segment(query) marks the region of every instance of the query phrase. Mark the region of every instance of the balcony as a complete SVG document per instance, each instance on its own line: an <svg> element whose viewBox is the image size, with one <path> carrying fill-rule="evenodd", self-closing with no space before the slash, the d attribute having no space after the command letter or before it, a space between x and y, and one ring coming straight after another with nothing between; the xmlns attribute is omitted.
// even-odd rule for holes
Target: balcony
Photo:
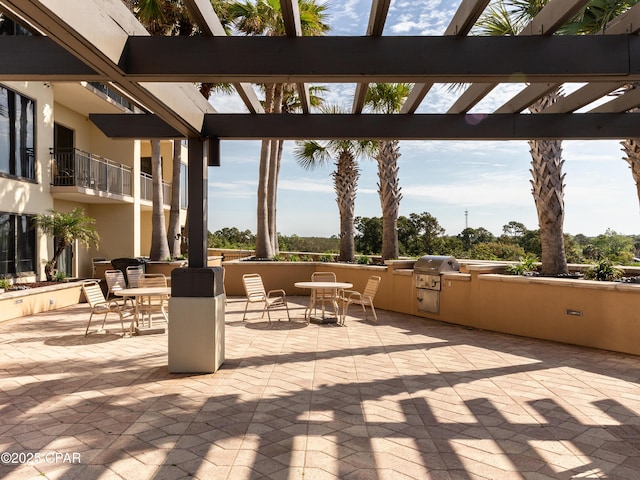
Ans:
<svg viewBox="0 0 640 480"><path fill-rule="evenodd" d="M146 203L151 204L153 199L153 187L152 176L146 173L142 172L140 175L140 200ZM163 191L163 205L166 207L170 206L171 196L171 184L163 181L162 183Z"/></svg>
<svg viewBox="0 0 640 480"><path fill-rule="evenodd" d="M57 198L94 203L133 202L132 173L132 168L94 154L77 149L69 149L59 150L51 149L52 165L51 192Z"/></svg>

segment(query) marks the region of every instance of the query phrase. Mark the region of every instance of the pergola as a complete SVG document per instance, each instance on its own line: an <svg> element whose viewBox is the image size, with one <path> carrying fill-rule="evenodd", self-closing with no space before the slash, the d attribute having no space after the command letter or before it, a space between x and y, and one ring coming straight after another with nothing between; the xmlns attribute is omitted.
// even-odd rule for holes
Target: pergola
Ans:
<svg viewBox="0 0 640 480"><path fill-rule="evenodd" d="M488 5L490 0L463 0L442 37L391 37L382 35L390 0L373 0L365 37L302 37L297 1L281 0L287 37L228 37L208 0L184 0L203 35L191 37L151 37L120 0L85 0L76 3L63 0L0 0L0 9L43 34L39 36L0 36L0 78L7 80L60 81L93 81L111 83L147 113L139 114L91 114L90 119L110 138L189 138L189 267L206 267L207 213L207 165L218 164L220 139L329 139L334 138L512 140L547 139L620 139L640 136L640 115L630 111L640 105L640 88L613 97L608 94L640 79L640 4L611 21L600 34L585 36L553 36L556 31L587 4L589 0L551 0L518 37L471 37L467 34ZM312 113L309 107L309 83L357 83L351 115L331 115ZM399 115L362 114L368 82L409 82L415 84ZM252 84L276 82L295 83L304 109L302 114L264 114ZM219 114L197 91L191 82L233 83L250 113ZM415 113L435 83L469 83L448 110L434 115ZM526 87L495 111L477 116L468 112L501 83L527 83ZM522 113L532 104L567 81L585 84L538 114ZM600 99L600 105L580 114L575 112Z"/></svg>

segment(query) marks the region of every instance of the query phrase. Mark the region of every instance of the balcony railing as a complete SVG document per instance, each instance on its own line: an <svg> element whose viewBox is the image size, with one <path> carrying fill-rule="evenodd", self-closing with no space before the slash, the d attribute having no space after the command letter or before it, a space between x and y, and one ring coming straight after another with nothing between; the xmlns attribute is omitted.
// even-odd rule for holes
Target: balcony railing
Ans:
<svg viewBox="0 0 640 480"><path fill-rule="evenodd" d="M144 200L153 201L153 191L152 176L145 173L141 173L140 184L140 198ZM163 181L162 183L163 187L163 201L164 205L170 205L171 197L171 184Z"/></svg>
<svg viewBox="0 0 640 480"><path fill-rule="evenodd" d="M51 150L52 160L52 175L51 184L55 186L74 186L88 188L109 193L132 196L132 168L94 154L75 149Z"/></svg>

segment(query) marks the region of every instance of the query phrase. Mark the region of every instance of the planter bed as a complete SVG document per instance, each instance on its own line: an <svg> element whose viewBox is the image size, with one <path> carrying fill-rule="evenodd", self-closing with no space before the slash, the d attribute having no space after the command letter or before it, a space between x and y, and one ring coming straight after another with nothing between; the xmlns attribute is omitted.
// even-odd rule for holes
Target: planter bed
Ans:
<svg viewBox="0 0 640 480"><path fill-rule="evenodd" d="M80 303L84 300L82 293L82 281L76 281L72 282L40 282L33 284L24 284L20 286L24 289L10 290L0 293L0 321L8 320L34 314L62 308ZM31 288L23 288L27 286Z"/></svg>

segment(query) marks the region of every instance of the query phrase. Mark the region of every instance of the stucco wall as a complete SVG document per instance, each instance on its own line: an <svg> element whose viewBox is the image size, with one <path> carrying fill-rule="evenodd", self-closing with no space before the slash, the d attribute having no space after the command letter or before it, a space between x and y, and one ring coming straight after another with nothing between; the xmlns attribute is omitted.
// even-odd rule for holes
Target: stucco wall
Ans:
<svg viewBox="0 0 640 480"><path fill-rule="evenodd" d="M70 283L44 287L40 287L31 291L27 290L11 292L0 293L0 322L11 319L62 308L80 303L84 298L82 292L80 283Z"/></svg>
<svg viewBox="0 0 640 480"><path fill-rule="evenodd" d="M439 314L418 311L413 271L401 263L390 262L386 267L379 267L313 262L268 262L232 261L222 263L226 271L225 287L229 296L244 296L241 276L245 273L261 273L267 290L282 288L290 295L309 295L308 291L293 287L294 282L310 280L314 271L334 271L338 280L353 283L356 290L362 291L370 275L380 275L382 279L375 301L376 309L388 310L476 328L640 355L640 284L627 284L581 280L522 277L494 273L503 269L498 265L467 265L460 272L443 274Z"/></svg>

